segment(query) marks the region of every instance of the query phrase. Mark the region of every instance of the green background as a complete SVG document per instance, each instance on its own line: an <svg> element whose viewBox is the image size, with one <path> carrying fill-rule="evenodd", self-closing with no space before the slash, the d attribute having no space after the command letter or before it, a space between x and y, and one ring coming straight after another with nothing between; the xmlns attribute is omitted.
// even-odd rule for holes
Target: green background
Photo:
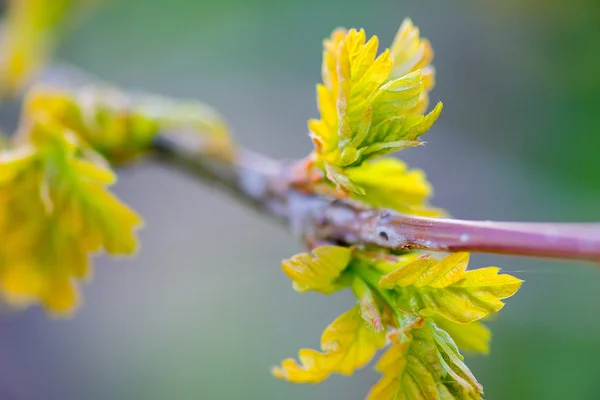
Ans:
<svg viewBox="0 0 600 400"><path fill-rule="evenodd" d="M403 18L409 15L436 50L437 86L431 98L446 103L440 120L424 138L429 144L400 154L410 164L426 170L437 191L433 202L460 218L541 221L600 221L600 3L596 0L553 1L531 0L465 1L334 0L330 1L223 0L215 2L191 0L114 0L103 3L98 12L89 15L64 39L59 57L125 87L204 100L220 109L230 122L240 143L278 158L299 157L310 151L305 120L317 115L314 88L320 77L321 40L336 26L362 27L388 45ZM303 347L316 347L323 328L354 302L348 292L330 296L296 293L280 268L280 260L302 250L299 242L271 222L185 176L146 162L121 171L117 193L145 216L141 251L136 258L116 261L103 257L98 260L93 283L84 286L85 304L71 321L51 321L38 308L0 318L0 399L362 399L378 376L368 366L351 377L333 377L321 385L293 385L271 378L269 368ZM495 335L489 357L468 357L468 362L491 400L600 399L600 307L600 271L589 265L541 260L476 255L471 266L497 265L527 281L491 324Z"/></svg>

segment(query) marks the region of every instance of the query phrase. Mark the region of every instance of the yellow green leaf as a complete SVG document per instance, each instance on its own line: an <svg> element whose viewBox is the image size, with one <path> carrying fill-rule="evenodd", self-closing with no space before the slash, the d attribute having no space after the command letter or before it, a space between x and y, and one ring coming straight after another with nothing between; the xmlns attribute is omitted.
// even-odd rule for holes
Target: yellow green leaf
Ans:
<svg viewBox="0 0 600 400"><path fill-rule="evenodd" d="M387 274L396 270L415 261L421 257L420 253L414 252L404 253L400 255L391 255L388 253L383 252L381 253L376 253L375 258L367 253L366 255L363 253L357 253L357 257L361 260L368 266L372 267L380 273Z"/></svg>
<svg viewBox="0 0 600 400"><path fill-rule="evenodd" d="M23 146L16 149L9 151L6 149L0 149L0 185L5 184L11 181L24 170L28 168L32 162L36 157L36 151L34 147L30 146Z"/></svg>
<svg viewBox="0 0 600 400"><path fill-rule="evenodd" d="M366 194L365 190L354 182L348 176L345 171L338 167L328 164L325 165L326 174L327 178L332 182L338 187L351 192L358 195L364 195Z"/></svg>
<svg viewBox="0 0 600 400"><path fill-rule="evenodd" d="M295 383L318 383L326 379L333 373L348 375L352 374L355 370L364 366L370 361L378 349L385 345L385 331L377 332L363 320L359 306L355 306L335 320L324 332L321 339L321 352L309 349L302 349L299 353L299 363L292 359L287 359L282 362L281 366L273 368L272 372L276 377Z"/></svg>
<svg viewBox="0 0 600 400"><path fill-rule="evenodd" d="M361 193L361 187L345 176L347 167L354 167L369 159L419 144L418 137L431 127L441 112L441 103L430 113L425 115L427 90L431 90L433 83L433 69L428 65L433 56L428 42L419 40L418 31L411 23L404 22L391 50L385 50L377 57L378 41L376 35L367 40L364 30L336 30L324 43L323 68L323 84L317 86L317 101L322 118L309 120L309 131L315 146L312 158L316 166L326 171L328 179L343 191Z"/></svg>
<svg viewBox="0 0 600 400"><path fill-rule="evenodd" d="M349 164L357 160L352 158L342 159L342 153L350 143L358 145L356 137L365 135L370 123L368 99L387 78L392 62L389 58L389 52L385 52L376 58L378 39L373 36L367 43L364 30L358 31L353 29L349 31L335 30L331 38L324 43L323 77L324 84L317 87L318 104L321 111L321 120L314 120L309 123L311 134L321 154L326 157L329 163L334 165Z"/></svg>
<svg viewBox="0 0 600 400"><path fill-rule="evenodd" d="M48 197L57 225L77 238L85 252L93 252L102 248L112 254L129 254L135 251L136 247L135 227L141 224L141 218L113 195L105 189L107 185L115 182L115 176L101 157L97 154L95 158L80 158L90 153L89 148L86 153L78 147L77 138L70 138L66 130L60 124L40 123L32 128L31 138L39 147L44 156L44 181L48 188Z"/></svg>
<svg viewBox="0 0 600 400"><path fill-rule="evenodd" d="M378 89L370 101L373 109L372 116L372 120L374 125L389 118L409 113L417 104L420 96L424 89L424 85L421 72L417 70L406 75L390 81Z"/></svg>
<svg viewBox="0 0 600 400"><path fill-rule="evenodd" d="M62 26L74 9L81 4L90 2L83 0L8 0L6 15L3 22L3 29L0 38L0 95L13 95L26 84L42 67L50 56L54 49L57 35Z"/></svg>
<svg viewBox="0 0 600 400"><path fill-rule="evenodd" d="M352 250L346 247L334 246L327 245L319 247L313 250L314 257L307 253L301 253L283 261L282 266L285 273L292 279L294 289L300 292L312 290L326 294L329 294L346 286L346 284L341 277L342 273L351 261Z"/></svg>
<svg viewBox="0 0 600 400"><path fill-rule="evenodd" d="M361 315L364 321L372 326L375 331L382 331L384 328L384 323L380 307L374 293L367 283L363 279L358 276L354 276L351 287L358 300L358 304L360 308Z"/></svg>
<svg viewBox="0 0 600 400"><path fill-rule="evenodd" d="M492 334L489 328L479 321L472 322L467 324L460 324L446 319L438 315L433 318L437 326L438 326L449 334L460 349L470 352L488 354L489 352L490 342Z"/></svg>
<svg viewBox="0 0 600 400"><path fill-rule="evenodd" d="M495 267L489 267L471 271L466 271L469 257L469 253L453 253L439 261L428 257L423 257L382 277L379 283L381 288L394 289L398 306L422 313L434 312L455 323L469 323L480 319L493 312L500 310L504 304L501 300L510 297L520 288L522 281L512 276L498 273L499 269Z"/></svg>
<svg viewBox="0 0 600 400"><path fill-rule="evenodd" d="M463 361L464 357L460 353L455 343L448 333L441 329L433 322L429 320L424 327L430 329L440 355L440 360L446 380L443 385L439 385L438 388L442 394L441 398L456 399L480 399L484 389Z"/></svg>
<svg viewBox="0 0 600 400"><path fill-rule="evenodd" d="M160 96L139 94L130 95L108 85L86 85L72 90L47 87L37 87L28 94L24 113L27 120L49 118L69 129L78 137L81 143L101 154L113 163L123 162L147 151L158 133L167 134L171 132L190 132L198 134L198 140L203 140L207 153L219 155L225 158L230 157L233 148L226 123L216 111L202 103L184 100L175 100Z"/></svg>
<svg viewBox="0 0 600 400"><path fill-rule="evenodd" d="M417 139L430 128L440 115L443 105L440 101L430 113L425 115L411 114L406 114L385 119L375 125L372 130L374 135L373 137L377 139L365 145L361 154L365 158L370 158L382 156L397 151L407 148L417 146L423 144Z"/></svg>
<svg viewBox="0 0 600 400"><path fill-rule="evenodd" d="M364 195L352 194L353 198L369 204L375 207L388 208L404 213L423 216L430 216L435 217L445 215L442 210L429 206L427 202L432 193L432 187L421 170L414 169L409 170L404 162L394 158L385 158L364 163L359 166L345 169L345 173L352 182L363 189Z"/></svg>
<svg viewBox="0 0 600 400"><path fill-rule="evenodd" d="M418 102L412 112L419 114L423 113L427 109L428 103L428 92L432 90L435 83L435 69L430 65L434 56L431 44L427 39L420 38L420 33L418 28L414 26L411 20L407 18L402 23L390 48L391 53L394 63L390 75L390 79L399 78L417 70L421 71L424 88L421 94Z"/></svg>
<svg viewBox="0 0 600 400"><path fill-rule="evenodd" d="M78 304L79 297L76 281L90 275L90 256L102 250L117 255L131 254L137 247L136 229L143 223L140 217L111 193L107 187L115 181L115 176L102 158L80 145L76 136L59 124L49 120L34 121L20 147L4 150L0 156L0 235L3 239L0 243L0 292L9 303L19 307L39 302L53 315L70 315Z"/></svg>
<svg viewBox="0 0 600 400"><path fill-rule="evenodd" d="M384 376L373 386L367 398L369 400L435 400L440 399L437 386L441 383L442 369L437 350L431 332L426 329L416 329L406 334L389 348L381 357L376 366L376 370Z"/></svg>
<svg viewBox="0 0 600 400"><path fill-rule="evenodd" d="M397 336L390 347L382 356L376 366L376 370L384 375L372 388L367 399L372 400L467 400L481 399L482 388L462 362L459 354L454 352L452 345L444 343L441 347L439 342L449 338L439 336L436 328L430 324L426 324L421 328L417 328ZM453 353L449 356L445 349L450 349Z"/></svg>

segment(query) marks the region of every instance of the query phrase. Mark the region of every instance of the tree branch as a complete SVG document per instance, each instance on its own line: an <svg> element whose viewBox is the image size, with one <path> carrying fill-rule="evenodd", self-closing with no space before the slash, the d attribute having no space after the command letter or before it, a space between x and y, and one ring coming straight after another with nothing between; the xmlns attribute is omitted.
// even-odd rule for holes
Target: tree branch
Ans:
<svg viewBox="0 0 600 400"><path fill-rule="evenodd" d="M600 261L600 223L575 224L563 223L530 223L475 221L427 218L408 215L385 209L373 208L355 201L338 199L324 195L301 192L290 184L292 164L276 161L239 148L233 158L227 159L206 151L206 145L200 137L182 134L162 134L155 142L155 153L160 160L199 179L215 184L255 209L274 217L308 242L323 241L342 244L384 248L397 251L414 249L434 251L460 251Z"/></svg>

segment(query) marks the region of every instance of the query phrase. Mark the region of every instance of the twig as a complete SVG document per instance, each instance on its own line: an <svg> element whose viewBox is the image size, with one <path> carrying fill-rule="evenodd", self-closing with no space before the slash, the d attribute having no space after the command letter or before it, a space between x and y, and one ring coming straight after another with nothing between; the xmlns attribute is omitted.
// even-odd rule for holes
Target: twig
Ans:
<svg viewBox="0 0 600 400"><path fill-rule="evenodd" d="M155 149L159 159L195 177L216 184L255 209L273 216L306 241L323 241L349 245L384 248L394 250L462 251L600 261L600 223L577 224L561 223L520 223L427 218L408 215L385 209L372 208L356 201L342 200L320 194L303 193L290 184L291 164L275 161L239 148L232 160L225 160L205 152L202 140L182 134L163 134L155 143Z"/></svg>

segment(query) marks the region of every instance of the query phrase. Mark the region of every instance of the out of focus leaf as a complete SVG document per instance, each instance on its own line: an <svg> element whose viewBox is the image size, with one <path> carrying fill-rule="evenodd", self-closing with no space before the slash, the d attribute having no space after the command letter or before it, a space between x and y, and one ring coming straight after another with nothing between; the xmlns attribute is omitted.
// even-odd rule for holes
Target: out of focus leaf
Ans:
<svg viewBox="0 0 600 400"><path fill-rule="evenodd" d="M13 95L23 88L48 60L53 52L56 45L57 37L66 21L75 9L86 3L90 3L90 0L7 0L7 9L0 34L0 96Z"/></svg>
<svg viewBox="0 0 600 400"><path fill-rule="evenodd" d="M76 280L90 276L90 257L99 251L104 250L113 255L124 255L133 253L137 247L135 232L142 222L140 217L106 188L115 181L115 176L101 157L80 144L76 136L54 121L36 121L31 127L22 145L14 149L4 150L0 155L0 251L0 291L9 303L19 306L40 302L51 313L59 315L69 315L79 302Z"/></svg>
<svg viewBox="0 0 600 400"><path fill-rule="evenodd" d="M195 133L198 140L203 140L206 151L228 158L233 150L228 128L222 117L212 108L199 102L173 99L155 95L139 94L130 94L109 85L93 84L70 90L48 87L37 87L28 95L24 118L35 118L40 114L48 115L78 135L81 140L112 162L123 162L148 151L153 140L158 133L168 134L186 132Z"/></svg>

